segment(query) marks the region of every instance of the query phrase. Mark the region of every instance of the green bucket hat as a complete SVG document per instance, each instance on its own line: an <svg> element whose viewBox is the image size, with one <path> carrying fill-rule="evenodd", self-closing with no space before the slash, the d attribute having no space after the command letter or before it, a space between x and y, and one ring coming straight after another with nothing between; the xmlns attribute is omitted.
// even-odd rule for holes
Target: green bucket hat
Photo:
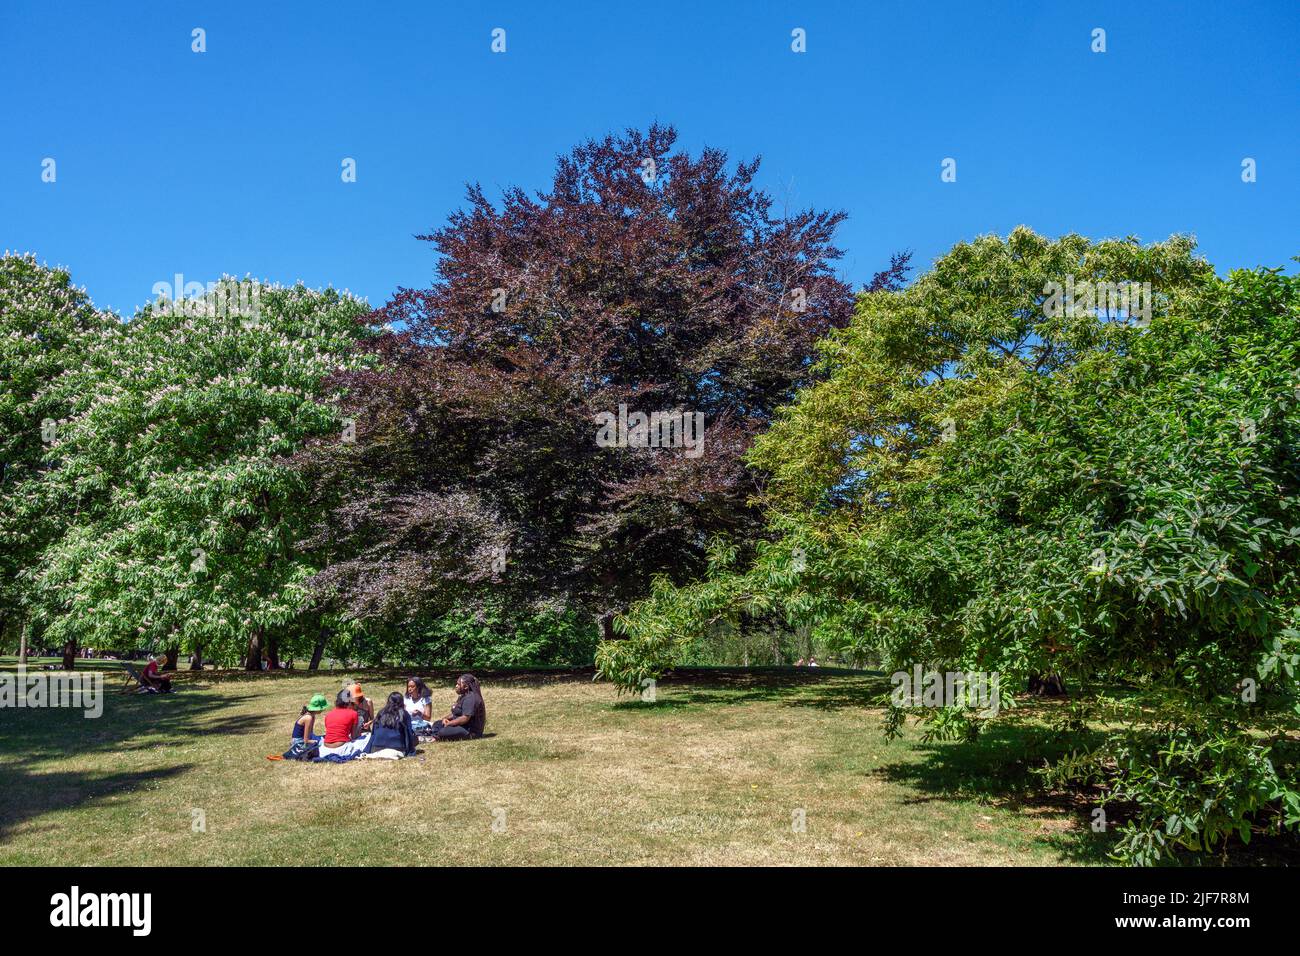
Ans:
<svg viewBox="0 0 1300 956"><path fill-rule="evenodd" d="M312 697L307 707L308 711L313 712L318 712L327 709L328 705L327 698L322 694L318 693Z"/></svg>

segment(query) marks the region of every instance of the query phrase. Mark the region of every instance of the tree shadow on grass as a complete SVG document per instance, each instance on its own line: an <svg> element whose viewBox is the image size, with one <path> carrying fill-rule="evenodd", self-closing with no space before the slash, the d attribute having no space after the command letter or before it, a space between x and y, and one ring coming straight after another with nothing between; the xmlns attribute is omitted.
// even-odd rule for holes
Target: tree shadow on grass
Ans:
<svg viewBox="0 0 1300 956"><path fill-rule="evenodd" d="M675 668L658 680L657 684L666 688L690 685L695 703L732 703L757 700L774 700L789 696L792 691L811 691L805 698L791 698L792 706L856 706L888 689L888 681L881 672L829 667L770 666L766 667L697 667ZM459 675L468 671L477 676L487 692L494 687L530 688L564 684L610 684L599 680L594 666L538 667L517 668L445 667L363 668L309 671L304 669L255 672L232 670L193 672L179 671L172 675L181 689L195 682L217 685L272 681L312 675L328 683L355 679L363 683L401 683L416 673L434 690L445 684L450 689ZM869 693L856 686L865 678L873 682ZM721 692L709 697L707 691Z"/></svg>
<svg viewBox="0 0 1300 956"><path fill-rule="evenodd" d="M180 764L165 768L113 773L67 772L32 773L23 767L10 764L3 767L4 787L0 791L0 842L4 841L10 832L24 822L49 813L83 807L122 794L127 794L177 776L190 769L189 765ZM51 864L73 865L85 861L65 860L49 860Z"/></svg>
<svg viewBox="0 0 1300 956"><path fill-rule="evenodd" d="M121 661L114 659L95 659L77 658L72 673L92 673L97 671L105 673L105 681L116 681L120 684L124 680L126 664L131 664L138 669L143 668L145 661ZM46 672L46 667L52 667L50 672L63 673L61 657L44 658L31 656L28 660L26 672L32 674ZM14 655L0 655L0 673L15 673L18 669L18 658Z"/></svg>
<svg viewBox="0 0 1300 956"><path fill-rule="evenodd" d="M161 695L125 695L108 692L103 695L103 715L87 718L81 708L63 707L39 708L6 708L1 714L0 757L14 758L19 762L55 761L68 756L157 748L157 741L141 739L159 737L169 740L182 740L198 734L240 734L260 732L272 715L220 717L219 713L252 697L227 694L206 694L194 687L183 691Z"/></svg>
<svg viewBox="0 0 1300 956"><path fill-rule="evenodd" d="M818 685L862 677L884 677L883 672L830 667L765 666L745 668L722 667L674 668L659 681L664 684L687 683L705 687L742 689L753 688L789 688Z"/></svg>
<svg viewBox="0 0 1300 956"><path fill-rule="evenodd" d="M774 669L770 672L700 673L674 674L659 683L666 689L681 689L685 697L672 697L659 701L659 705L667 703L671 706L708 705L732 705L772 701L788 707L800 707L831 711L849 708L865 710L880 707L882 697L890 690L890 682L882 675L873 672L820 669L828 673L808 673L806 669Z"/></svg>
<svg viewBox="0 0 1300 956"><path fill-rule="evenodd" d="M615 702L609 706L614 711L626 712L626 711L650 713L658 712L662 713L669 710L687 709L701 702L691 698L667 698L650 701L643 700L639 697L633 696Z"/></svg>
<svg viewBox="0 0 1300 956"><path fill-rule="evenodd" d="M258 734L274 715L228 715L222 713L251 697L203 692L200 688L192 687L168 695L125 695L106 688L101 716L88 718L81 707L5 708L0 714L0 840L21 823L47 813L94 804L113 796L157 785L194 769L190 763L177 763L159 767L156 758L172 742L192 741L198 735ZM62 769L68 760L103 754L121 755L115 762L129 769L114 772ZM154 766L136 769L132 766L146 750Z"/></svg>
<svg viewBox="0 0 1300 956"><path fill-rule="evenodd" d="M909 750L922 760L887 764L871 771L870 775L906 787L917 793L904 803L923 803L931 801L982 802L1023 815L1060 823L1069 821L1068 828L1046 833L1039 839L1069 861L1094 865L1114 864L1107 855L1115 840L1115 826L1125 821L1122 809L1107 808L1108 832L1095 832L1090 825L1099 794L1086 792L1045 792L1034 770L1057 758L1092 743L1080 737L1070 740L1055 738L1043 728L1010 721L989 726L973 741L907 742Z"/></svg>
<svg viewBox="0 0 1300 956"><path fill-rule="evenodd" d="M234 684L283 680L305 677L317 678L327 685L332 683L341 686L346 681L403 685L410 676L419 676L434 690L444 686L450 689L461 674L473 673L486 688L491 685L532 687L568 683L592 683L596 677L595 666L573 667L486 668L470 667L421 667L383 668L367 667L308 670L300 669L256 672L235 669L194 672L179 671L172 677L183 685L191 680L215 684Z"/></svg>

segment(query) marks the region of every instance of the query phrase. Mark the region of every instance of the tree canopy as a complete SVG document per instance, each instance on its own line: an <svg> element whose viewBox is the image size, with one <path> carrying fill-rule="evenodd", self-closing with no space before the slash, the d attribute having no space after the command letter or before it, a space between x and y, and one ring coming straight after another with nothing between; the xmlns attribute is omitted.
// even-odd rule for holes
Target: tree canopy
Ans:
<svg viewBox="0 0 1300 956"><path fill-rule="evenodd" d="M325 378L353 360L349 346L364 333L365 304L331 290L320 292L225 279L203 298L147 305L128 323L106 325L88 342L76 368L47 383L41 394L69 410L43 457L44 471L20 488L19 519L57 515L59 532L45 545L31 571L34 613L48 643L117 647L127 645L247 654L250 666L258 665L264 648L283 634L301 641L299 617L308 605L304 583L317 569L314 557L299 546L312 519L303 478L288 460L307 438L342 431L342 424L322 389Z"/></svg>
<svg viewBox="0 0 1300 956"><path fill-rule="evenodd" d="M356 444L323 446L312 464L328 486L344 473L356 480L355 490L321 529L334 551L317 584L357 617L407 621L505 601L517 608L563 606L609 617L644 592L655 572L684 580L700 569L707 536L725 530L743 537L758 528L754 476L741 461L756 432L810 377L814 342L849 318L853 292L831 270L840 253L831 242L842 212L775 212L773 199L753 185L757 161L729 168L725 153L707 148L697 158L674 149L675 131L657 126L585 143L558 160L551 187L535 196L512 187L495 206L477 185L444 227L424 237L438 253L435 282L427 289L401 289L379 316L393 330L368 344L376 366L344 376L348 417L356 421ZM684 430L703 424L695 445L639 446L615 428L603 443L598 423L639 413ZM875 278L876 287L896 287L907 269L904 256Z"/></svg>
<svg viewBox="0 0 1300 956"><path fill-rule="evenodd" d="M0 258L0 636L27 621L31 582L25 572L37 565L37 556L58 527L49 515L25 507L25 499L46 468L45 454L67 422L71 404L65 391L49 387L66 376L77 374L86 353L99 341L116 333L116 318L96 310L84 290L74 287L68 271L40 266L33 256L7 254Z"/></svg>
<svg viewBox="0 0 1300 956"><path fill-rule="evenodd" d="M826 643L889 670L998 673L1007 702L1036 675L1050 673L1091 689L1127 730L1057 767L1059 776L1106 779L1113 798L1137 800L1143 811L1119 851L1147 863L1176 842L1203 847L1249 828L1248 818L1264 807L1290 827L1300 822L1295 746L1283 731L1296 716L1298 489L1297 458L1300 283L1273 270L1240 271L1221 281L1182 238L1144 247L1130 240L1094 243L1070 235L1054 242L1021 230L957 246L907 290L863 296L852 325L828 338L820 353L825 380L805 389L758 441L749 460L772 475L765 496L771 518L769 538L751 552L720 541L710 577L680 589L663 582L623 623L633 639L601 648L602 670L629 690L671 666L682 644L728 614L773 614L816 629ZM1053 315L1048 288L1071 283L1151 283L1150 315L1110 314L1092 304ZM935 734L969 735L982 723L969 708L918 710ZM1138 703L1108 698L1108 687L1142 687Z"/></svg>

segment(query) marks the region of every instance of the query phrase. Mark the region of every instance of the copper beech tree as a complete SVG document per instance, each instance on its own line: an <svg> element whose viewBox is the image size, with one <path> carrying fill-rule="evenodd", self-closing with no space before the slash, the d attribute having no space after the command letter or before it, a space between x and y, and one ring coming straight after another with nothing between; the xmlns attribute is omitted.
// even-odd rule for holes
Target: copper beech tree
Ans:
<svg viewBox="0 0 1300 956"><path fill-rule="evenodd" d="M740 460L757 432L809 377L814 341L850 319L855 294L831 268L841 254L832 238L845 213L808 210L777 214L773 198L754 185L758 160L730 167L724 152L706 148L695 157L675 148L675 130L659 125L587 142L558 159L551 186L535 196L515 186L494 204L476 184L444 227L422 237L438 253L434 281L427 289L402 289L370 320L387 331L366 343L373 367L341 375L348 431L339 441L319 444L303 464L319 476L323 517L314 545L327 553L329 565L315 582L350 617L408 621L497 600L521 612L542 606L577 608L599 619L608 638L613 615L647 590L654 572L681 579L700 572L706 543L714 533L758 534L755 475ZM873 279L876 288L900 286L908 269L906 252Z"/></svg>

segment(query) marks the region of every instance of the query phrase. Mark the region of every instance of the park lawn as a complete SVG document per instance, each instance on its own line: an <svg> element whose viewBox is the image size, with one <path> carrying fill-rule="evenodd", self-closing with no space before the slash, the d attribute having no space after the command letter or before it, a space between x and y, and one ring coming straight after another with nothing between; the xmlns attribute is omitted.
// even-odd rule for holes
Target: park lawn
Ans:
<svg viewBox="0 0 1300 956"><path fill-rule="evenodd" d="M177 693L165 696L121 695L119 675L108 675L104 716L91 720L72 710L0 709L0 865L185 865L568 864L697 865L760 864L970 865L1103 863L1106 839L1087 827L1086 806L1036 795L1026 770L1042 759L1016 724L994 729L975 744L922 743L913 727L901 741L886 742L874 698L888 686L879 676L823 670L689 672L659 684L655 704L620 697L588 672L491 672L480 675L489 712L488 738L462 743L421 745L421 755L400 761L300 764L265 759L286 749L293 720L312 692L334 693L345 676L357 676L376 699L403 685L397 673L181 674ZM450 675L437 676L435 710L451 703ZM802 809L806 832L791 825Z"/></svg>
<svg viewBox="0 0 1300 956"><path fill-rule="evenodd" d="M78 659L77 668L101 670L111 674L124 675L124 666L130 662L138 671L148 662L143 660L131 661ZM47 666L55 666L61 669L62 657L45 657L29 656L27 666L29 672L43 671ZM17 671L18 657L14 655L0 655L0 673ZM121 675L115 679L121 680Z"/></svg>

